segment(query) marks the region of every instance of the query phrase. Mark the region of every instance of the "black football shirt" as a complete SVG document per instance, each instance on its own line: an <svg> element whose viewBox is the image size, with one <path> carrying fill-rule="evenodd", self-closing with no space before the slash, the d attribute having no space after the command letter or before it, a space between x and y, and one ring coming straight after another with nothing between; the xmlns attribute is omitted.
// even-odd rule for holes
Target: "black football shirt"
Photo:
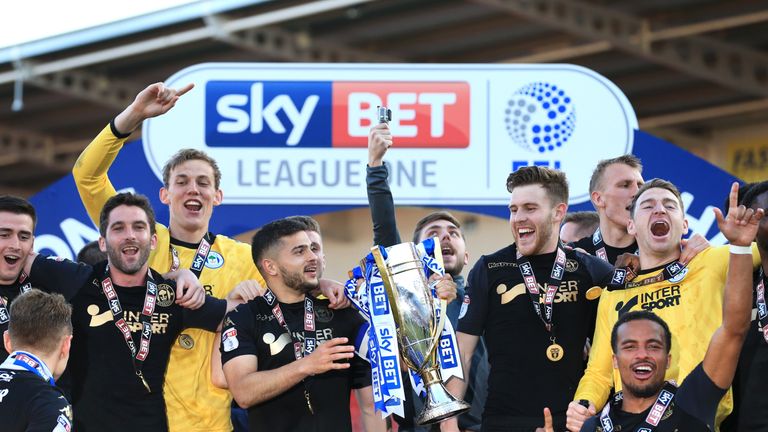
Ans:
<svg viewBox="0 0 768 432"><path fill-rule="evenodd" d="M5 313L0 307L0 334L7 330L8 324L7 308L14 299L27 289L35 288L45 292L62 294L66 300L70 301L90 276L92 269L88 266L75 263L55 257L48 257L41 255L36 255L28 278L23 281L18 280L10 285L0 285L0 295L6 306ZM5 359L9 354L0 343L0 358Z"/></svg>
<svg viewBox="0 0 768 432"><path fill-rule="evenodd" d="M155 309L151 319L152 331L149 354L143 365L142 372L152 391L148 393L135 373L130 350L121 332L117 327L100 284L106 266L102 263L94 269L92 276L72 301L74 334L71 359L69 365L73 386L72 390L76 430L80 432L95 431L166 431L167 425L163 392L163 381L173 343L184 328L192 327L215 331L226 312L226 301L207 296L204 305L196 310L185 309L175 303L175 282L163 279L159 273L151 271L158 290ZM125 287L114 285L123 310L124 317L138 346L141 335L140 317L147 286Z"/></svg>
<svg viewBox="0 0 768 432"><path fill-rule="evenodd" d="M53 386L36 374L25 370L5 368L0 368L0 429L4 432L69 432L72 428L72 409L63 392L58 388Z"/></svg>
<svg viewBox="0 0 768 432"><path fill-rule="evenodd" d="M740 356L733 387L735 403L734 411L727 421L733 421L732 417L736 416L738 423L738 430L754 432L768 432L768 398L764 397L764 388L768 380L768 346L757 316L751 323ZM755 288L760 281L760 272L756 271L753 276L753 284ZM757 310L756 297L756 290L753 289L753 309ZM763 276L764 286L768 286L765 275Z"/></svg>
<svg viewBox="0 0 768 432"><path fill-rule="evenodd" d="M670 405L662 416L661 420L653 432L707 432L713 430L717 406L727 390L718 388L705 373L700 363L685 379L677 391ZM610 416L616 431L629 432L635 432L647 416L653 405L641 413L628 413L618 409L610 410ZM582 427L581 432L603 432L603 428L600 424L598 415L587 420Z"/></svg>
<svg viewBox="0 0 768 432"><path fill-rule="evenodd" d="M251 431L351 431L350 402L350 390L370 386L370 365L355 355L348 369L331 371L310 377L274 398L248 408L249 423ZM286 322L293 335L293 339L278 322L272 312L272 308L260 297L238 307L227 315L222 332L222 363L243 355L257 356L258 370L273 370L295 361L293 340L303 341L303 323L304 303L280 304ZM337 310L330 309L328 300L314 299L316 338L319 345L328 340L339 337L348 337L350 345L355 342L363 320L353 308ZM310 396L314 414L310 413L304 395L305 386Z"/></svg>
<svg viewBox="0 0 768 432"><path fill-rule="evenodd" d="M636 241L631 244L623 248L610 246L606 244L605 247L608 262L613 265L619 256L625 253L634 254L638 253L638 247ZM597 248L594 243L591 235L570 244L573 247L582 249L591 255L597 256Z"/></svg>
<svg viewBox="0 0 768 432"><path fill-rule="evenodd" d="M516 248L512 244L490 255L482 256L473 267L468 278L466 308L460 316L458 331L471 335L484 336L489 355L490 370L488 395L483 416L483 425L504 427L519 419L531 419L540 426L542 407L550 407L557 424L564 421L564 415L585 368L584 347L586 339L592 336L598 302L587 300L584 293L593 286L604 286L612 274L613 267L598 258L574 250L566 251L565 271L553 304L554 337L563 350L563 357L557 362L550 361L545 354L553 336L546 329L542 320L536 314L516 261ZM548 282L555 258L555 253L528 257L541 292L543 283Z"/></svg>

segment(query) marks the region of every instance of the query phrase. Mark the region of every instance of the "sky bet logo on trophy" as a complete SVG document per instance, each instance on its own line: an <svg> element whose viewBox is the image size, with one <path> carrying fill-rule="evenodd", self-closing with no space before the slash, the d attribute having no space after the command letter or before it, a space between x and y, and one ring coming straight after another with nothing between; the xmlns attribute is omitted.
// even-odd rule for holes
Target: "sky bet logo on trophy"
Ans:
<svg viewBox="0 0 768 432"><path fill-rule="evenodd" d="M428 281L427 273L444 274L439 243L434 237L417 244L406 242L386 248L375 246L358 267L352 270L346 286L346 293L354 305L369 322L367 356L371 365L375 408L385 416L394 413L402 415L402 402L406 396L399 381L400 361L408 367L413 388L425 396L424 408L415 421L421 425L436 423L459 414L469 409L469 404L450 395L442 382L452 376L462 377L455 334L445 315L445 301L437 299L433 287ZM365 281L358 287L357 282L360 278Z"/></svg>

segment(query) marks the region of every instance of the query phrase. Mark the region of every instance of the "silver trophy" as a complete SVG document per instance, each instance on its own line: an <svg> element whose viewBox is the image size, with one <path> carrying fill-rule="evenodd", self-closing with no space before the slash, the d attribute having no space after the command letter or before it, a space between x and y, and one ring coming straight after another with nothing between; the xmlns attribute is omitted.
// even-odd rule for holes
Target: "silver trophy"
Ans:
<svg viewBox="0 0 768 432"><path fill-rule="evenodd" d="M444 386L437 362L436 351L445 321L445 302L441 308L440 318L436 317L431 288L426 277L423 265L415 245L409 241L387 248L387 259L384 258L379 247L373 247L372 252L383 282L397 328L397 334L401 358L409 368L417 372L423 381L426 392L423 411L416 418L417 424L422 425L436 423L469 410L469 404L451 395Z"/></svg>

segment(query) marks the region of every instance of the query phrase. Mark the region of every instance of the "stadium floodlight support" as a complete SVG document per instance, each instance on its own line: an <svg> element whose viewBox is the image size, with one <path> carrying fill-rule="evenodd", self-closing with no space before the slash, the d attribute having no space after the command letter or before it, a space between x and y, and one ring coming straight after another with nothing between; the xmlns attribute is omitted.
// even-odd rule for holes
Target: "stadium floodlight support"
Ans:
<svg viewBox="0 0 768 432"><path fill-rule="evenodd" d="M573 35L595 41L608 42L611 47L705 80L716 83L749 95L763 97L768 96L768 55L750 48L739 46L702 36L693 36L704 32L760 22L768 20L768 13L759 13L719 20L708 25L704 23L691 24L673 29L652 30L648 21L628 14L576 0L471 0L477 3L489 5Z"/></svg>
<svg viewBox="0 0 768 432"><path fill-rule="evenodd" d="M32 76L42 75L76 69L175 46L187 44L216 37L216 31L224 31L228 33L233 33L253 28L268 26L291 20L314 15L337 9L375 1L373 0L320 0L232 20L222 24L221 29L212 29L209 25L168 35L106 49L53 61L29 65L26 71L14 70L0 73L0 84L12 82L27 75Z"/></svg>
<svg viewBox="0 0 768 432"><path fill-rule="evenodd" d="M390 56L381 55L325 41L316 40L306 33L296 33L284 30L276 27L252 28L235 33L226 31L226 25L229 21L217 15L207 15L204 20L207 26L211 28L214 38L237 48L286 61L317 62L401 62L402 59Z"/></svg>

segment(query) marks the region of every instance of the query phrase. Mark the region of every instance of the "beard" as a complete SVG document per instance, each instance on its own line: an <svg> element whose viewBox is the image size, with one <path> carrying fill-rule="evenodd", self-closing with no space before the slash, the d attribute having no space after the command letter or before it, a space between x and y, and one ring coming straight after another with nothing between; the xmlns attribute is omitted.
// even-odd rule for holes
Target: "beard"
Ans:
<svg viewBox="0 0 768 432"><path fill-rule="evenodd" d="M525 251L524 255L530 256L539 255L544 253L544 249L548 242L551 238L553 234L553 229L552 225L548 223L543 224L535 227L536 231L535 233L536 237L535 243L529 246L526 246L526 249L531 249Z"/></svg>
<svg viewBox="0 0 768 432"><path fill-rule="evenodd" d="M123 273L131 275L136 274L148 260L150 249L148 245L142 245L140 244L136 245L138 249L138 260L131 264L124 261L119 249L112 248L108 243L107 245L107 253L110 265L118 269Z"/></svg>
<svg viewBox="0 0 768 432"><path fill-rule="evenodd" d="M659 379L642 386L636 386L632 384L628 383L623 383L624 391L630 393L636 397L641 398L649 398L655 396L660 392L664 385L664 380L662 375Z"/></svg>
<svg viewBox="0 0 768 432"><path fill-rule="evenodd" d="M303 271L291 272L281 267L280 266L279 271L285 285L290 288L302 293L307 294L314 290L319 284L315 281L309 281L304 278Z"/></svg>

